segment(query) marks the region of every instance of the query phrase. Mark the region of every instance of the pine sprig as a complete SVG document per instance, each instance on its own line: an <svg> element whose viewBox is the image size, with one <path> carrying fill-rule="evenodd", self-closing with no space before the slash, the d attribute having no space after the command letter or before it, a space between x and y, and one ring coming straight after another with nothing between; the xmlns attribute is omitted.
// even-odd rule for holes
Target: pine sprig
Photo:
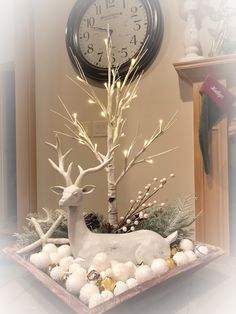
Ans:
<svg viewBox="0 0 236 314"><path fill-rule="evenodd" d="M137 226L136 230L146 229L154 231L165 237L177 230L179 231L179 236L184 235L186 236L192 234L192 230L188 228L196 219L194 209L194 203L195 197L191 196L186 196L188 197L182 198L178 197L174 205L170 205L168 204L161 207L159 206L153 206L146 210L148 214L148 219L141 221L139 225Z"/></svg>

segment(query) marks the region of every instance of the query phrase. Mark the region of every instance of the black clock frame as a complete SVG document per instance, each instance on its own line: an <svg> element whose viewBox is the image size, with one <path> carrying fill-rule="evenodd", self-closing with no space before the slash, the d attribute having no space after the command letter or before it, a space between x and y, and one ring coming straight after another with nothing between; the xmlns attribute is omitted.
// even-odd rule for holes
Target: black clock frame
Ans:
<svg viewBox="0 0 236 314"><path fill-rule="evenodd" d="M77 0L71 11L67 24L65 36L67 50L69 57L74 69L78 74L78 69L76 59L77 59L87 77L93 80L103 82L107 81L107 68L99 68L90 63L84 58L79 46L78 31L81 21L87 9L95 0ZM160 5L158 0L140 0L143 4L147 13L148 22L147 29L147 39L142 49L146 51L145 55L141 60L136 74L138 74L142 71L146 70L153 62L160 49L163 37L164 29L164 21ZM130 64L130 60L120 66L119 73L121 79L125 76Z"/></svg>

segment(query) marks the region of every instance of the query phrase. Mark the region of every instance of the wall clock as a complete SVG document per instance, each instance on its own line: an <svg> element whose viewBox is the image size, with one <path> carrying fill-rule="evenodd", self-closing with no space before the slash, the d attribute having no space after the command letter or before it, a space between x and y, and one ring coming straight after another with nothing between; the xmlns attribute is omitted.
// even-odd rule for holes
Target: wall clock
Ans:
<svg viewBox="0 0 236 314"><path fill-rule="evenodd" d="M107 36L107 25L109 24L113 45L112 60L114 66L120 65L119 71L121 78L125 76L132 58L136 56L142 48L147 51L144 58L140 61L140 66L137 73L148 68L155 58L160 48L163 36L163 18L160 6L158 0L78 0L72 9L69 17L66 29L66 46L71 61L76 71L77 68L76 61L74 56L78 59L87 77L94 80L104 82L107 78L107 61L105 49L104 40Z"/></svg>

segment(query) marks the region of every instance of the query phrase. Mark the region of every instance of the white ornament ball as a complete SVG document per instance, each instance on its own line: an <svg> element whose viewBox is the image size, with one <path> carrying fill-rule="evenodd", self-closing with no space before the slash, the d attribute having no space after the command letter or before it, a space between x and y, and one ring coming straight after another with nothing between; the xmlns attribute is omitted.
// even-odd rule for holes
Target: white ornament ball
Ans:
<svg viewBox="0 0 236 314"><path fill-rule="evenodd" d="M39 253L33 253L35 254L31 254L30 257L30 263L36 266L38 261L38 256L37 258L38 254Z"/></svg>
<svg viewBox="0 0 236 314"><path fill-rule="evenodd" d="M72 255L71 254L71 249L69 245L60 245L62 246L58 247L58 254L60 257L61 258L68 256Z"/></svg>
<svg viewBox="0 0 236 314"><path fill-rule="evenodd" d="M193 242L191 240L187 239L182 239L180 242L180 248L184 251L190 251L192 250L193 252L194 247Z"/></svg>
<svg viewBox="0 0 236 314"><path fill-rule="evenodd" d="M30 257L30 262L38 268L38 269L45 270L50 266L51 262L51 260L49 254L45 252L41 252L33 254Z"/></svg>
<svg viewBox="0 0 236 314"><path fill-rule="evenodd" d="M65 275L63 268L59 266L57 266L53 268L50 273L50 276L53 280L58 281L62 281L64 278L64 273Z"/></svg>
<svg viewBox="0 0 236 314"><path fill-rule="evenodd" d="M107 277L106 273L107 272L103 271L99 273L101 274L100 275L103 280L106 276ZM109 277L110 277L110 276L109 275Z"/></svg>
<svg viewBox="0 0 236 314"><path fill-rule="evenodd" d="M102 252L97 254L96 255L93 259L93 263L95 266L98 272L103 271L110 267L110 262L107 254Z"/></svg>
<svg viewBox="0 0 236 314"><path fill-rule="evenodd" d="M128 287L125 282L121 281L120 281L116 282L116 284L114 290L114 295L117 296L128 290Z"/></svg>
<svg viewBox="0 0 236 314"><path fill-rule="evenodd" d="M138 267L135 273L135 277L138 282L138 283L142 283L149 280L153 278L153 273L151 269L148 265L142 265Z"/></svg>
<svg viewBox="0 0 236 314"><path fill-rule="evenodd" d="M43 248L42 251L47 253L49 254L57 252L57 248L55 244L51 243L46 244Z"/></svg>
<svg viewBox="0 0 236 314"><path fill-rule="evenodd" d="M59 264L61 258L58 254L57 252L52 252L54 253L50 253L50 257L52 265L53 264Z"/></svg>
<svg viewBox="0 0 236 314"><path fill-rule="evenodd" d="M81 276L82 278L86 278L87 281L87 273L85 269L81 267L77 269L74 271L74 274Z"/></svg>
<svg viewBox="0 0 236 314"><path fill-rule="evenodd" d="M126 281L126 285L127 285L129 289L136 287L138 284L137 280L134 278L130 278Z"/></svg>
<svg viewBox="0 0 236 314"><path fill-rule="evenodd" d="M189 262L192 262L196 260L197 258L196 254L191 250L187 250L189 251L185 251L184 253L187 257Z"/></svg>
<svg viewBox="0 0 236 314"><path fill-rule="evenodd" d="M89 301L92 295L97 294L99 294L99 288L95 285L91 283L88 283L86 284L82 287L80 291L80 295L79 297L81 301L87 305L89 304Z"/></svg>
<svg viewBox="0 0 236 314"><path fill-rule="evenodd" d="M106 269L105 274L107 277L111 277L112 279L113 275L113 272L111 268L107 268L109 269Z"/></svg>
<svg viewBox="0 0 236 314"><path fill-rule="evenodd" d="M81 276L76 273L71 275L67 278L65 285L67 290L71 293L78 295L81 289L86 283L87 282L86 277Z"/></svg>
<svg viewBox="0 0 236 314"><path fill-rule="evenodd" d="M111 268L108 268L107 270L100 272L100 275L102 278L109 277L113 278L113 273Z"/></svg>
<svg viewBox="0 0 236 314"><path fill-rule="evenodd" d="M79 264L75 263L73 263L69 265L69 272L72 273L73 273L82 268Z"/></svg>
<svg viewBox="0 0 236 314"><path fill-rule="evenodd" d="M119 262L115 260L111 260L110 262L111 266L112 269L115 265L119 264Z"/></svg>
<svg viewBox="0 0 236 314"><path fill-rule="evenodd" d="M67 271L69 270L69 265L70 267L71 263L72 265L74 260L72 256L66 256L68 257L63 257L60 261L59 265L62 267L63 267L64 270Z"/></svg>
<svg viewBox="0 0 236 314"><path fill-rule="evenodd" d="M112 292L107 290L105 290L101 292L101 295L104 301L107 301L113 298L114 296Z"/></svg>
<svg viewBox="0 0 236 314"><path fill-rule="evenodd" d="M208 247L201 245L197 246L195 248L195 253L197 256L198 257L202 257L206 256L209 252L209 251Z"/></svg>
<svg viewBox="0 0 236 314"><path fill-rule="evenodd" d="M124 264L129 267L129 276L131 277L135 277L135 273L137 268L135 264L133 262L129 261Z"/></svg>
<svg viewBox="0 0 236 314"><path fill-rule="evenodd" d="M104 302L104 300L102 296L98 293L96 294L94 294L90 297L89 302L89 308L93 308L100 304Z"/></svg>
<svg viewBox="0 0 236 314"><path fill-rule="evenodd" d="M113 266L112 268L113 276L116 281L121 281L125 282L129 277L130 275L130 271L129 266L125 265L127 264L120 263L118 264Z"/></svg>
<svg viewBox="0 0 236 314"><path fill-rule="evenodd" d="M188 262L188 257L183 253L185 252L177 252L173 257L174 260L177 265L177 266L181 266L187 264Z"/></svg>
<svg viewBox="0 0 236 314"><path fill-rule="evenodd" d="M156 276L160 276L166 273L167 271L168 273L169 268L165 260L161 258L160 258L153 260L153 261L151 265L151 269Z"/></svg>

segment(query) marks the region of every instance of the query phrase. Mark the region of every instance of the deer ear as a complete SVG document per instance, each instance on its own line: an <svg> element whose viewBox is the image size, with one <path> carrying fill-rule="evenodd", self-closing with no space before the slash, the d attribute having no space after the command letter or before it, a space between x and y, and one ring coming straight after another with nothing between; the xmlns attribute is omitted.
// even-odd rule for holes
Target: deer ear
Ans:
<svg viewBox="0 0 236 314"><path fill-rule="evenodd" d="M92 185L85 185L82 189L83 194L89 194L93 192L95 190L96 186Z"/></svg>
<svg viewBox="0 0 236 314"><path fill-rule="evenodd" d="M176 231L174 232L164 239L170 244L173 243L175 240L176 242L176 240L178 236L178 231Z"/></svg>
<svg viewBox="0 0 236 314"><path fill-rule="evenodd" d="M65 188L61 186L55 186L50 188L54 193L59 195L63 194Z"/></svg>

